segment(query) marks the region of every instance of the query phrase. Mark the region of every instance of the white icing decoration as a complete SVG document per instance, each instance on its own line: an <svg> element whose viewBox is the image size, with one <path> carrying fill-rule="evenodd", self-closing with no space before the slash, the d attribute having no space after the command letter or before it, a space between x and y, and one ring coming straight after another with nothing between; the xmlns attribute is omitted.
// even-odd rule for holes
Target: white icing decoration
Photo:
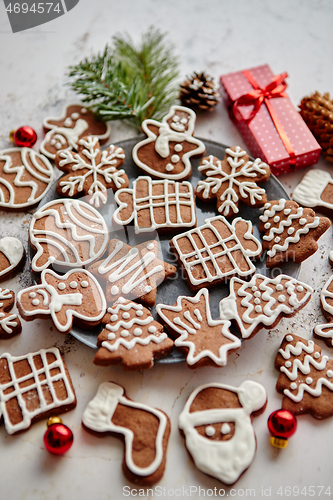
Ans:
<svg viewBox="0 0 333 500"><path fill-rule="evenodd" d="M291 361L286 361L285 363L285 367L290 368L292 365Z"/></svg>
<svg viewBox="0 0 333 500"><path fill-rule="evenodd" d="M69 286L71 286L69 287L73 289L77 288L78 284L76 281L72 281L73 282L70 282Z"/></svg>
<svg viewBox="0 0 333 500"><path fill-rule="evenodd" d="M120 333L121 336L124 337L124 338L129 336L130 334L128 330L122 330ZM113 332L111 335L112 340L113 339L116 337Z"/></svg>
<svg viewBox="0 0 333 500"><path fill-rule="evenodd" d="M280 216L275 216L273 220L274 220L275 223L278 223L280 220Z"/></svg>
<svg viewBox="0 0 333 500"><path fill-rule="evenodd" d="M119 292L119 288L115 285L113 285L111 289L111 294L113 295L117 295Z"/></svg>
<svg viewBox="0 0 333 500"><path fill-rule="evenodd" d="M278 291L282 291L284 287L282 286L284 285L279 284L277 285L276 286L276 290ZM303 287L302 290L300 291L303 291ZM299 287L295 288L298 289L298 288Z"/></svg>
<svg viewBox="0 0 333 500"><path fill-rule="evenodd" d="M237 204L240 197L249 199L251 205L255 205L262 200L266 190L260 187L251 179L259 174L266 175L269 167L258 158L253 161L249 161L245 162L243 157L248 154L237 145L234 152L231 148L226 148L227 161L232 171L228 174L224 171L222 162L211 155L207 158L203 159L201 164L198 168L199 171L205 171L207 179L198 183L197 188L197 192L203 191L202 195L204 199L209 197L210 193L216 194L223 184L228 186L220 196L221 204L217 210L224 216L228 216L230 212L235 214L239 212ZM237 180L245 176L247 180Z"/></svg>
<svg viewBox="0 0 333 500"><path fill-rule="evenodd" d="M141 328L135 328L133 331L133 335L138 336L142 335L143 332Z"/></svg>
<svg viewBox="0 0 333 500"><path fill-rule="evenodd" d="M19 208L25 208L37 204L45 195L51 186L54 179L54 170L48 159L30 148L10 148L0 152L0 162L4 162L3 172L0 178L0 207ZM21 155L21 164L17 166L13 166L13 155ZM25 198L21 201L17 198L22 196L23 188L27 194ZM8 176L11 176L16 173L14 180L9 179ZM37 181L42 182L42 189L37 182ZM6 200L9 192L9 198L6 202Z"/></svg>
<svg viewBox="0 0 333 500"><path fill-rule="evenodd" d="M276 243L279 243L281 240L282 239L278 236L277 235L274 239L275 244Z"/></svg>
<svg viewBox="0 0 333 500"><path fill-rule="evenodd" d="M285 295L279 295L278 297L278 301L282 303L283 301L284 303L287 299Z"/></svg>
<svg viewBox="0 0 333 500"><path fill-rule="evenodd" d="M328 376L326 377L332 378L333 376L333 371L332 370L328 370L326 374Z"/></svg>
<svg viewBox="0 0 333 500"><path fill-rule="evenodd" d="M332 301L333 297L333 292L331 291L332 287L333 275L332 275L321 290L320 297L322 309L328 314L333 316L333 305L328 301ZM331 344L333 347L333 325L332 321L324 324L317 325L314 329L315 334L326 339L331 339Z"/></svg>
<svg viewBox="0 0 333 500"><path fill-rule="evenodd" d="M255 312L260 313L262 312L262 307L259 305L258 305L254 307L255 311Z"/></svg>
<svg viewBox="0 0 333 500"><path fill-rule="evenodd" d="M111 321L113 322L118 320L118 315L116 314L112 314L110 318Z"/></svg>
<svg viewBox="0 0 333 500"><path fill-rule="evenodd" d="M172 163L178 163L176 162L180 161L180 156L175 154L171 156L171 159Z"/></svg>
<svg viewBox="0 0 333 500"><path fill-rule="evenodd" d="M215 435L215 431L216 432L214 427L212 426L208 426L205 428L205 432L208 437L211 437Z"/></svg>
<svg viewBox="0 0 333 500"><path fill-rule="evenodd" d="M183 149L183 148L182 144L177 144L174 146L174 150L177 152L181 152Z"/></svg>
<svg viewBox="0 0 333 500"><path fill-rule="evenodd" d="M230 223L222 216L205 219L205 224L199 227L173 237L171 241L188 275L190 282L196 286L204 283L222 279L228 276L236 274L242 276L247 276L251 274L255 271L255 267L250 258L254 257L260 254L262 249L260 241L252 234L252 223L240 218L236 218ZM256 247L255 251L243 247L239 238L236 233L236 225L241 221L247 225L247 229L244 235L244 239L252 241ZM248 267L246 270L242 270L234 259L233 254L237 250L241 252ZM188 253L183 253L179 245L178 241L184 238L188 239L194 250ZM223 239L221 235L213 224L218 221L223 224L231 235ZM218 259L222 256L227 256L232 268L227 271L220 268ZM209 229L215 235L216 239L213 244L208 245L204 236L205 230ZM193 268L197 265L202 266L205 276L202 278L196 278L193 272ZM201 240L202 248L198 247L193 236L194 235ZM205 262L213 265L214 270L213 274ZM216 247L222 248L219 252L213 253ZM233 242L232 247L229 242Z"/></svg>
<svg viewBox="0 0 333 500"><path fill-rule="evenodd" d="M33 299L32 301L32 305L36 306L39 305L40 302L39 299Z"/></svg>
<svg viewBox="0 0 333 500"><path fill-rule="evenodd" d="M148 328L148 332L151 333L156 333L157 329L155 326L151 326L149 327Z"/></svg>
<svg viewBox="0 0 333 500"><path fill-rule="evenodd" d="M73 124L73 120L69 117L68 116L64 122L64 125L67 127L71 127Z"/></svg>
<svg viewBox="0 0 333 500"><path fill-rule="evenodd" d="M144 120L142 124L142 130L148 137L135 145L132 152L133 160L142 170L155 177L166 179L180 180L189 176L191 172L191 166L190 157L200 155L205 152L205 144L193 136L196 116L193 110L180 106L172 106L169 113L163 117L162 122L151 119ZM155 151L160 157L165 159L165 167L169 164L168 158L170 154L170 142L175 142L179 144L189 143L197 147L179 156L182 163L183 170L178 173L168 173L167 168L165 172L153 169L153 165L148 165L144 163L139 159L138 154L139 149L151 143L155 143ZM187 123L187 130L182 122L173 122L172 129L167 122L176 112L185 112L189 115L189 119ZM150 126L158 127L158 136L150 130ZM179 154L182 151L178 150Z"/></svg>
<svg viewBox="0 0 333 500"><path fill-rule="evenodd" d="M5 423L6 431L10 434L26 429L30 426L32 420L45 412L71 404L75 401L75 395L72 389L71 384L67 376L59 350L56 348L49 348L25 355L16 357L6 353L1 356L1 360L6 358L11 381L0 385L0 411ZM15 398L17 399L22 415L22 420L13 424L9 416L7 408L7 403ZM28 411L25 398L28 392L36 390L39 400L39 407L32 411ZM14 369L14 364L25 359L28 363L31 371L27 374L18 378ZM57 381L61 381L66 390L67 397L61 400L57 396L54 385ZM36 368L34 361L34 356L41 356L43 367L39 369ZM48 363L47 358L47 353L52 353L55 357L54 362ZM52 401L44 397L51 393ZM48 391L43 392L43 387L48 388ZM29 380L29 384L22 384ZM45 374L45 379L40 377ZM10 388L14 391L9 392Z"/></svg>
<svg viewBox="0 0 333 500"><path fill-rule="evenodd" d="M314 380L310 377L307 377L306 379L306 383L310 385L313 381Z"/></svg>
<svg viewBox="0 0 333 500"><path fill-rule="evenodd" d="M1 270L0 271L0 277L5 275L9 273L13 270L19 265L23 258L24 254L24 248L20 240L17 238L7 236L0 239L0 252L3 253L9 262L9 266Z"/></svg>
<svg viewBox="0 0 333 500"><path fill-rule="evenodd" d="M292 314L297 310L305 305L312 292L312 288L305 284L289 276L281 274L274 278L269 278L259 274L255 274L249 283L237 278L232 278L230 282L230 295L220 301L220 318L226 320L236 320L241 332L243 338L248 338L261 322L266 327L272 325L280 314ZM262 292L261 298L262 302L263 312L253 317L252 314L254 309L252 292L254 287L259 281ZM286 302L278 302L273 296L274 291L276 286L283 283L286 290L285 296ZM300 283L304 288L303 296L299 298L296 292L296 288ZM237 297L242 298L242 307L247 309L238 311L237 306ZM236 283L241 285L236 296L235 287ZM294 339L291 335L286 338L290 337L290 341Z"/></svg>
<svg viewBox="0 0 333 500"><path fill-rule="evenodd" d="M296 390L297 388L297 383L293 382L290 384L290 389L292 390Z"/></svg>
<svg viewBox="0 0 333 500"><path fill-rule="evenodd" d="M271 226L271 225L268 221L264 226L265 229L269 229Z"/></svg>
<svg viewBox="0 0 333 500"><path fill-rule="evenodd" d="M266 393L264 388L256 382L246 381L240 387L236 388L223 384L208 384L198 387L189 397L179 418L179 428L185 433L186 447L189 451L198 469L214 477L227 484L233 484L249 466L254 458L256 447L256 441L250 417L251 413L263 407L266 401ZM241 408L219 408L190 412L192 402L201 391L211 387L224 389L236 393L242 406ZM211 425L219 422L234 423L235 427L235 432L231 439L223 441L210 440L200 435L195 428L201 425Z"/></svg>
<svg viewBox="0 0 333 500"><path fill-rule="evenodd" d="M127 225L134 219L135 233L145 232L149 232L163 228L192 227L196 225L196 208L193 188L190 182L185 181L181 182L177 182L168 180L153 180L149 177L142 176L134 180L132 189L128 188L119 189L115 194L115 201L119 206L113 215L113 220L120 225ZM133 202L133 210L130 216L124 221L121 217L121 212L129 206L121 200L123 193L129 194ZM149 226L144 226L140 225L140 218L143 210L148 211L150 215ZM163 208L164 222L157 222L154 213L157 209L159 213ZM184 220L182 214L182 207L190 208L190 215L189 220ZM145 184L149 193L142 197L140 188ZM164 192L156 194L156 190L161 186ZM176 212L176 220L173 219ZM173 215L171 220L170 211ZM186 212L188 218L188 209Z"/></svg>
<svg viewBox="0 0 333 500"><path fill-rule="evenodd" d="M178 296L176 304L172 306L161 304L156 305L156 311L166 324L180 335L175 341L175 347L186 347L189 349L187 354L186 361L189 365L193 365L205 357L210 358L217 366L226 366L228 351L232 349L236 349L241 346L241 341L229 331L230 321L212 320L209 302L209 294L207 289L201 289L194 297ZM190 337L192 335L197 335L201 327L200 323L204 320L201 316L196 315L196 320L191 316L189 311L184 311L183 316L186 320L186 322L181 319L181 316L176 316L173 320L166 315L164 311L172 311L178 313L183 312L182 300L184 299L193 304L198 304L203 296L205 305L207 322L210 327L215 327L221 324L221 336L231 341L229 343L225 343L219 348L218 355L212 351L208 347L196 352L196 347Z"/></svg>
<svg viewBox="0 0 333 500"><path fill-rule="evenodd" d="M85 281L85 280L81 282L81 287L85 288L89 286L89 285L88 281Z"/></svg>
<svg viewBox="0 0 333 500"><path fill-rule="evenodd" d="M154 248L154 244L155 243L152 242L148 243L146 248L149 250L153 250Z"/></svg>
<svg viewBox="0 0 333 500"><path fill-rule="evenodd" d="M230 425L226 423L223 423L221 429L221 433L225 435L229 433L230 433L231 429Z"/></svg>
<svg viewBox="0 0 333 500"><path fill-rule="evenodd" d="M123 319L129 319L130 318L130 314L128 312L124 312L122 315Z"/></svg>
<svg viewBox="0 0 333 500"><path fill-rule="evenodd" d="M62 282L61 281L58 285L58 289L60 290L64 290L66 288L66 284Z"/></svg>
<svg viewBox="0 0 333 500"><path fill-rule="evenodd" d="M303 292L304 290L303 286L299 286L296 288L298 292Z"/></svg>
<svg viewBox="0 0 333 500"><path fill-rule="evenodd" d="M287 232L289 235L293 234L295 231L296 230L292 227L290 227Z"/></svg>
<svg viewBox="0 0 333 500"><path fill-rule="evenodd" d="M140 317L141 316L143 315L143 311L139 310L137 312L136 310L136 315Z"/></svg>
<svg viewBox="0 0 333 500"><path fill-rule="evenodd" d="M295 189L292 196L294 200L304 206L312 208L321 207L325 207L326 209L333 210L333 203L322 200L322 195L325 189L328 185L333 184L333 180L329 172L318 169L314 169L309 171Z"/></svg>
<svg viewBox="0 0 333 500"><path fill-rule="evenodd" d="M36 297L36 293L35 292L31 292L30 294L29 292L29 297L31 298L35 298Z"/></svg>
<svg viewBox="0 0 333 500"><path fill-rule="evenodd" d="M294 339L293 338L292 335L287 335L286 338L287 341L290 342Z"/></svg>
<svg viewBox="0 0 333 500"><path fill-rule="evenodd" d="M159 410L149 407L146 405L132 401L125 397L123 388L116 384L109 382L104 382L99 387L97 394L88 405L83 415L82 421L86 427L97 432L114 432L123 434L125 438L126 453L125 458L127 468L134 474L142 477L151 475L157 470L161 463L163 458L163 439L167 424L167 418L164 413ZM142 469L134 463L132 456L132 450L134 435L132 431L125 427L115 425L112 421L112 417L116 409L118 404L146 411L156 416L159 421L159 425L156 437L155 448L155 456L153 462Z"/></svg>
<svg viewBox="0 0 333 500"><path fill-rule="evenodd" d="M71 118L74 120L77 120L80 116L80 114L76 112L75 112L71 114ZM80 111L83 112L83 110Z"/></svg>
<svg viewBox="0 0 333 500"><path fill-rule="evenodd" d="M71 199L57 199L46 204L32 216L29 232L31 245L37 250L32 260L31 266L34 272L39 272L47 268L50 264L58 266L62 268L69 268L81 267L90 263L95 260L103 254L106 248L108 241L108 229L105 220L97 210L81 200ZM50 245L59 251L59 259L51 255L42 265L38 265L38 261L44 251L43 244ZM49 230L46 223L46 229L41 230L36 228L37 220L51 216L56 226L56 230ZM85 242L88 246L88 257L83 261L79 252L79 247ZM102 235L103 239L99 247L97 248L96 237ZM68 212L61 223L60 214L65 212ZM54 209L53 205L60 205L61 211ZM78 213L83 220L79 220L75 213ZM67 234L66 229L70 235L70 240Z"/></svg>
<svg viewBox="0 0 333 500"><path fill-rule="evenodd" d="M319 352L318 351L314 353L314 358L318 358L317 359L321 356Z"/></svg>

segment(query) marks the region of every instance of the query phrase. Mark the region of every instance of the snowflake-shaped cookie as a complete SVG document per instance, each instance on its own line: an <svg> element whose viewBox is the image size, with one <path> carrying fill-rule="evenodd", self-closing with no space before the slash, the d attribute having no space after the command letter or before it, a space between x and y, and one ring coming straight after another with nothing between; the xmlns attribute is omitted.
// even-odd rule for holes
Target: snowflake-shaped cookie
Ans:
<svg viewBox="0 0 333 500"><path fill-rule="evenodd" d="M129 183L127 175L123 169L117 170L124 163L125 155L123 149L117 146L111 145L105 150L101 151L98 138L93 136L86 136L78 141L78 152L67 150L63 150L57 153L55 160L56 166L61 170L67 174L59 180L57 187L57 191L60 196L76 197L81 194L83 196L90 196L89 203L97 207L107 202L107 189L116 189L128 187Z"/></svg>
<svg viewBox="0 0 333 500"><path fill-rule="evenodd" d="M258 186L258 183L266 182L269 178L270 174L270 167L259 158L251 162L246 152L238 146L235 147L226 149L224 160L220 160L212 155L203 159L198 169L206 174L207 179L198 183L196 190L196 195L204 201L210 201L216 198L218 211L226 217L231 217L239 212L239 203L243 202L250 206L255 207L263 206L267 200L265 189Z"/></svg>

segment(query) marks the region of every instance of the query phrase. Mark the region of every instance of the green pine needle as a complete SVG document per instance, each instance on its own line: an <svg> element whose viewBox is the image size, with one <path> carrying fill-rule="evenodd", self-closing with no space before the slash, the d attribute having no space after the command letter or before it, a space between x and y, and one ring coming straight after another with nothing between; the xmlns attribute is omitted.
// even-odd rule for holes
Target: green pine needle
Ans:
<svg viewBox="0 0 333 500"><path fill-rule="evenodd" d="M128 35L113 37L113 46L107 45L102 53L84 59L77 65L69 68L70 85L74 91L80 94L82 101L98 116L103 120L129 119L134 122L136 126L140 127L143 120L150 118L160 119L175 102L178 96L179 86L176 82L179 76L177 59L173 53L174 47L165 41L165 35L151 28L142 37L141 44L138 49Z"/></svg>

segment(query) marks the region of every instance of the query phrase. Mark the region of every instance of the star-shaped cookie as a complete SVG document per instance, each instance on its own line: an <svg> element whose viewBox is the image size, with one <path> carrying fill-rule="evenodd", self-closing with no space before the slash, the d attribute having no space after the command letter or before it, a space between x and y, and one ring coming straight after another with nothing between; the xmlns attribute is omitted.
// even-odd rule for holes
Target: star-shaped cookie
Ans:
<svg viewBox="0 0 333 500"><path fill-rule="evenodd" d="M89 271L97 277L106 281L106 298L109 303L116 302L120 296L132 300L137 300L150 308L156 301L156 289L158 285L171 276L175 274L177 270L175 266L169 264L159 259L158 254L158 243L154 240L147 241L137 246L131 246L117 239L112 239L109 244L108 257L96 262L89 267Z"/></svg>

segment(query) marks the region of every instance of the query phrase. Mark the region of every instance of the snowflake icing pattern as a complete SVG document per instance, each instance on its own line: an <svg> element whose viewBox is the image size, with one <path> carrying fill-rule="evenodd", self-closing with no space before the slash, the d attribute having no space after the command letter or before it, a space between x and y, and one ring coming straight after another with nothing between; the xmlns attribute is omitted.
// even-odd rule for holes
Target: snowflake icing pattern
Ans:
<svg viewBox="0 0 333 500"><path fill-rule="evenodd" d="M123 149L117 146L111 145L105 150L101 151L98 138L91 136L83 137L79 142L79 148L77 153L69 150L63 150L58 153L56 157L56 164L59 169L67 173L58 183L57 190L61 196L65 196L74 197L81 193L90 197L89 203L97 208L102 204L107 203L107 188L116 189L128 187L129 183L128 178L123 169L117 170L124 163L125 155Z"/></svg>
<svg viewBox="0 0 333 500"><path fill-rule="evenodd" d="M270 173L269 166L258 158L253 161L250 161L247 153L238 146L233 149L227 148L225 154L225 159L222 161L211 155L203 159L199 168L200 171L204 171L207 179L203 181L199 181L196 191L197 196L202 199L207 201L217 198L217 208L220 213L225 216L231 216L239 212L239 204L240 200L252 206L263 206L267 200L265 190L257 185L257 182L264 182L268 180Z"/></svg>

